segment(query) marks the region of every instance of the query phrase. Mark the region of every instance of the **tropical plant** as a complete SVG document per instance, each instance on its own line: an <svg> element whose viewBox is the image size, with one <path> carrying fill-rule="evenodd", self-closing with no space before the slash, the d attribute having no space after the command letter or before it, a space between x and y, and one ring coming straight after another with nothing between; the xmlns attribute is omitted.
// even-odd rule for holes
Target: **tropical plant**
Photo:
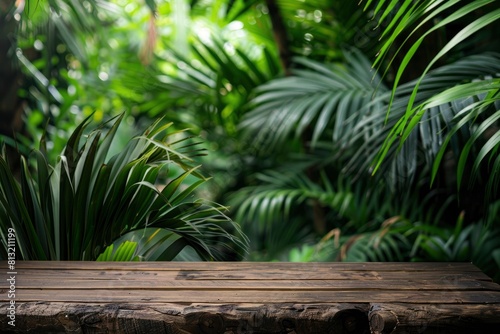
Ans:
<svg viewBox="0 0 500 334"><path fill-rule="evenodd" d="M139 256L134 256L137 248L137 242L125 241L118 246L116 250L114 248L114 244L112 244L106 248L104 252L97 257L96 261L139 261Z"/></svg>
<svg viewBox="0 0 500 334"><path fill-rule="evenodd" d="M416 223L406 231L406 235L410 235L414 242L410 256L414 260L459 262L470 261L480 268L489 275L496 281L500 281L500 229L496 226L491 226L492 220L490 222L482 221L476 223L463 226L463 213L458 218L455 228L443 228L435 227L420 223ZM498 203L494 203L493 207L498 207Z"/></svg>
<svg viewBox="0 0 500 334"><path fill-rule="evenodd" d="M292 169L297 159L283 158L275 163L281 172L266 174L274 176L275 180L260 178L262 183L243 190L240 218L248 214L248 223L258 227L255 217L272 217L279 208L299 206L309 194L308 209L316 213L318 195L312 195L311 189L326 189L325 177L314 177L320 169L331 179L342 178L340 184L333 184L332 193L342 196L343 190L355 184L363 190L357 194L345 193L359 200L359 194L374 194L373 189L378 189L391 199L392 195L406 193L414 195L380 202L372 198L368 206L360 205L360 211L364 213L367 207L389 206L389 210L382 210L376 224L370 224L371 219L359 220L356 226L371 226L366 233L371 233L387 219L400 215L414 223L420 221L425 225L452 225L460 210L465 210L467 224L480 220L486 215L490 201L483 202L483 197L488 168L494 167L495 157L486 152L493 153L497 120L495 106L498 90L494 83L499 72L499 56L493 36L486 31L473 41L485 52L475 55L472 48L465 48L441 58L439 62L419 55L417 63L408 61L421 43L446 47L446 38L461 26L447 26L458 19L469 20L463 14L473 14L471 21L478 21L462 32L468 34L496 21L498 9L489 1L474 1L456 14L457 1L407 1L402 4L382 1L377 3L368 1L365 8L376 20L384 43L375 67L385 69L381 76L370 68L369 63L360 52L349 50L340 63L328 64L295 57L289 77L273 80L256 89L257 96L252 102L252 109L245 115L241 126L263 157L275 156L278 148L287 147L311 163L302 169L301 180L308 179L315 187L290 180L285 191L279 185L283 169ZM430 19L443 20L428 29L446 32L443 44L435 44L435 39L425 40L426 35L408 47L395 36L401 34L403 26L423 30ZM475 172L465 180L475 182L475 188L457 192L464 183L463 176L471 171ZM326 209L322 216L338 211L333 202L320 202ZM486 193L496 197L495 181L490 179ZM349 225L336 215L334 219L345 234ZM289 144L298 140L304 145L300 150ZM477 156L482 163L472 163L468 156ZM407 211L402 204L408 201L415 205ZM442 160L446 160L445 168L437 168ZM486 14L474 10L479 8L492 13ZM411 108L416 116L412 119L408 113ZM459 33L453 43L465 37ZM396 57L407 50L408 57ZM421 64L424 75L417 74ZM386 84L393 85L392 91L386 88ZM311 214L305 220L313 221ZM418 110L411 106L424 106ZM424 16L425 22L418 21Z"/></svg>
<svg viewBox="0 0 500 334"><path fill-rule="evenodd" d="M303 222L313 221L317 231L325 233L329 229L343 226L344 233L360 232L375 228L391 217L408 215L417 220L418 212L426 212L418 217L443 217L442 208L446 208L449 198L445 196L441 205L423 207L423 203L437 197L431 193L427 198L420 199L413 192L421 191L425 184L417 185L411 171L403 172L402 168L412 164L416 166L422 160L410 155L406 161L397 161L383 178L375 179L370 176L369 169L376 152L375 148L380 147L386 130L383 124L390 91L373 84L370 64L360 52L353 50L345 53L346 64L337 63L330 66L302 58L296 58L297 68L293 68L290 76L273 80L258 88L256 97L252 102L253 109L246 114L241 126L258 154L263 157L271 156L293 140L302 142L302 149L296 151L298 157L276 161L276 169L258 173L254 181L257 185L247 187L234 192L234 205L238 211L237 219L245 226L259 226L272 225L297 214L288 215L290 208L296 208L298 212L305 212L312 207L310 216L302 216ZM408 195L395 197L394 188L405 184ZM404 104L404 93L399 103Z"/></svg>
<svg viewBox="0 0 500 334"><path fill-rule="evenodd" d="M4 141L26 156L35 145L36 141L44 131L49 149L47 153L51 155L55 151L53 158L62 150L69 136L79 122L85 118L77 106L78 99L85 96L87 91L77 84L79 78L74 69L80 65L87 67L90 53L84 42L80 37L83 32L100 32L96 16L89 15L84 17L82 13L90 13L97 5L95 1L84 2L44 1L30 1L6 1L9 11L2 18L15 27L7 36L12 43L9 48L2 48L2 52L8 53L10 62L1 64L15 69L18 77L14 81L2 76L1 81L8 85L15 81L21 83L18 90L4 91L3 97L7 100L18 99L20 107L17 111L23 114L17 117L21 124L12 128L12 133L5 133ZM9 118L6 114L17 112L11 109L5 111L5 120ZM15 138L14 144L11 138Z"/></svg>
<svg viewBox="0 0 500 334"><path fill-rule="evenodd" d="M490 226L491 222L482 221L464 226L463 212L458 218L455 227L442 227L424 222L410 221L402 217L394 217L382 223L378 230L363 233L343 234L339 228L332 230L317 243L303 245L301 249L292 249L289 256L291 260L296 259L301 255L311 261L422 261L471 262L480 268L496 281L500 281L500 240L498 227ZM498 202L493 206L498 208Z"/></svg>
<svg viewBox="0 0 500 334"><path fill-rule="evenodd" d="M498 67L486 60L488 51L500 51L496 39L491 33L500 25L500 9L494 0L481 0L466 2L425 0L427 1L407 1L401 6L395 6L387 1L379 1L374 14L384 11L378 21L390 20L382 35L384 39L375 65L380 67L384 59L389 58L397 40L404 39L397 47L396 55L401 52L402 61L397 66L393 87L393 96L395 96L404 72L419 61L414 57L424 43L439 31L447 34L439 49L426 61L411 92L404 112L393 126L382 147L377 158L376 170L397 142L396 146L400 148L414 132L420 122L434 118L428 114L431 109L440 108L441 114L443 109L452 110L453 116L445 131L433 130L429 133L438 143L442 142L433 162L432 178L435 179L444 156L449 150L448 145L460 133L469 132L460 148L454 147L457 183L459 190L466 181L470 184L487 181L487 196L497 197L498 174L500 162L496 154L499 146L498 123L500 101ZM481 68L484 72L463 80L457 80L453 73L448 87L441 87L425 99L419 101L415 99L430 70L437 64L450 62L466 55L475 53L485 54L474 58L475 61L455 68L456 73L474 74L472 67ZM392 56L388 63L392 64L396 56ZM483 171L490 170L487 177ZM428 24L433 21L438 22L434 25ZM366 1L367 7L372 1Z"/></svg>
<svg viewBox="0 0 500 334"><path fill-rule="evenodd" d="M20 182L16 181L4 158L0 158L0 222L2 230L15 228L18 245L19 258L42 260L93 260L118 238L126 233L138 233L149 239L149 252L145 254L134 254L149 259L173 259L186 246L190 246L204 259L221 259L225 250L244 251L247 241L238 228L223 212L225 207L193 198L193 191L207 180L193 164L192 157L201 154L195 143L178 131L164 133L172 125L156 121L141 135L133 138L119 154L108 157L109 149L123 116L120 115L87 134L84 140L85 131L90 121L90 116L76 128L55 165L48 164L44 137L40 143L40 149L32 152L36 171L31 172L26 159L22 158L22 170ZM2 242L6 245L6 237L2 231ZM159 235L157 230L167 231ZM104 136L105 127L110 128ZM163 250L151 256L158 249ZM4 247L2 257L6 256Z"/></svg>

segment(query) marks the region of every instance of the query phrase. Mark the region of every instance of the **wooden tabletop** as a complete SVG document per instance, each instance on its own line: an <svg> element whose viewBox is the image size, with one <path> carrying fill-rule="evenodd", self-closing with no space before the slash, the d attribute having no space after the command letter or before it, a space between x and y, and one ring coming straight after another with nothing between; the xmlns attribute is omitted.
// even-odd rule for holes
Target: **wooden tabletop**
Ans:
<svg viewBox="0 0 500 334"><path fill-rule="evenodd" d="M171 262L47 262L18 261L15 270L16 328L69 332L78 329L120 333L130 329L152 328L162 333L368 333L408 332L409 328L425 331L480 333L500 325L500 286L470 263L341 263ZM0 303L7 306L10 300L7 296L9 290L3 279ZM8 318L0 321L0 331L15 329L7 323ZM7 268L7 262L0 262L3 268Z"/></svg>

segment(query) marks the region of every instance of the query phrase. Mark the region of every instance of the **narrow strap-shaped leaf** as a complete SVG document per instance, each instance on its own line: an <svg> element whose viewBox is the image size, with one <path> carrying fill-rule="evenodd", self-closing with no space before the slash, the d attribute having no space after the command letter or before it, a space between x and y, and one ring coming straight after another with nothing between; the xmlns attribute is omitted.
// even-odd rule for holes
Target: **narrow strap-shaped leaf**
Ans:
<svg viewBox="0 0 500 334"><path fill-rule="evenodd" d="M500 132L495 132L497 133L493 134L483 146L479 152L474 162L473 169L476 173L479 168L479 166L482 161L487 155L489 153L496 147L500 144Z"/></svg>
<svg viewBox="0 0 500 334"><path fill-rule="evenodd" d="M429 63L415 86L413 95L416 93L423 78L437 61L444 55L453 48L467 38L500 18L500 9L497 9L482 16L471 23L464 28L455 35L438 53ZM470 8L466 6L450 16L450 18L456 19L461 15L465 15L471 11L480 7L478 3L477 7L472 6L473 5L482 1L477 1L472 3ZM413 101L410 99L407 110L410 111L413 106ZM484 1L485 4L491 1Z"/></svg>
<svg viewBox="0 0 500 334"><path fill-rule="evenodd" d="M24 224L30 231L31 244L36 246L36 257L41 260L48 260L52 254L53 248L51 244L50 230L48 230L46 220L43 214L39 199L39 195L34 184L25 159L21 159L21 166L22 170L21 177L21 183L23 195L23 199L27 209L28 209L27 213L31 219L25 219Z"/></svg>
<svg viewBox="0 0 500 334"><path fill-rule="evenodd" d="M99 134L96 135L89 138L92 142L87 142L77 164L74 175L76 191L74 199L75 200L71 224L75 227L71 236L73 242L72 255L71 260L78 260L83 253L82 247L85 247L84 240L86 239L87 227L94 223L88 221L89 194L92 194L92 182L95 158L99 147Z"/></svg>

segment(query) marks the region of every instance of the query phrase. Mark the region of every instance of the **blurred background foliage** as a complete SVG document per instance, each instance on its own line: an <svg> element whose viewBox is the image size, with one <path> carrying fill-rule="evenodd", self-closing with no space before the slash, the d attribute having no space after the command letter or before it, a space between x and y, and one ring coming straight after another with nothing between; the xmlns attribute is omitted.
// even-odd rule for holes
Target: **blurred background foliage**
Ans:
<svg viewBox="0 0 500 334"><path fill-rule="evenodd" d="M120 113L126 113L111 150L118 153L128 140L158 117L199 137L209 154L198 158L205 173L214 177L197 190L200 197L231 206L230 216L239 223L251 242L245 260L318 261L472 261L496 279L500 280L499 193L500 45L496 36L500 20L499 2L484 0L455 1L418 0L398 1L276 0L135 0L46 0L3 0L0 15L1 131L12 155L29 153L45 131L49 160L56 161L76 125L91 114L95 121L107 120Z"/></svg>

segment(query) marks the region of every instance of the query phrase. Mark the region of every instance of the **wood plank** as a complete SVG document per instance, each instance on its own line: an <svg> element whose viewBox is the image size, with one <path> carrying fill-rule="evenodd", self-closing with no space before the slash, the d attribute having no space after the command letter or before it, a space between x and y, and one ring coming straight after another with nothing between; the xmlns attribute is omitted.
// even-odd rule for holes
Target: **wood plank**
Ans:
<svg viewBox="0 0 500 334"><path fill-rule="evenodd" d="M300 274L294 271L255 271L248 270L244 271L236 270L188 271L183 270L177 271L157 271L135 270L131 271L123 270L31 270L17 269L18 275L45 277L48 279L60 277L66 279L108 279L112 280L119 279L139 279L143 280L152 279L157 280L162 279L175 280L204 280L208 279L231 280L263 280L261 279L275 280L290 279L288 280L329 279L335 279L339 280L344 279L383 279L375 272L359 271L338 271L320 272L316 271L301 273Z"/></svg>
<svg viewBox="0 0 500 334"><path fill-rule="evenodd" d="M434 262L418 262L412 263L390 262L371 262L367 263L339 262L310 262L306 263L302 262L136 262L132 266L130 262L103 262L69 261L19 261L15 263L17 268L49 270L57 269L102 270L175 271L184 270L188 271L241 270L291 270L295 271L299 270L304 271L322 270L349 271L400 271L413 272L417 271L460 272L480 272L480 270L471 263L455 262L442 263ZM6 261L0 261L0 266L7 268Z"/></svg>
<svg viewBox="0 0 500 334"><path fill-rule="evenodd" d="M443 273L430 271L422 271L409 273L404 271L317 271L319 270L299 272L293 271L238 271L233 270L201 271L183 271L178 271L177 279L199 280L212 279L228 280L235 279L245 279L250 280L271 279L282 280L280 279L295 280L319 280L323 279L334 280L340 280L344 279L353 280L391 280L404 279L410 276L415 278L424 279L455 281L462 279L473 279L491 281L491 279L482 272L469 272L465 273L447 272Z"/></svg>
<svg viewBox="0 0 500 334"><path fill-rule="evenodd" d="M37 333L43 332L58 333L65 332L82 333L161 333L184 334L231 333L239 334L250 333L343 333L345 320L359 319L359 328L368 331L367 305L311 304L306 305L296 304L227 304L223 305L197 304L186 305L161 303L141 304L109 304L45 303L21 303L18 310L18 318L22 321L19 325ZM0 329L6 328L5 317L0 317Z"/></svg>
<svg viewBox="0 0 500 334"><path fill-rule="evenodd" d="M369 333L368 322L374 315L384 311L394 312L398 319L397 327L393 333L411 333L474 334L495 333L500 325L500 305L471 305L466 308L455 305L414 305L410 306L403 304L368 305L358 304L231 304L220 305L214 304L194 304L188 305L161 303L141 304L118 304L36 303L20 303L18 310L18 325L38 333L44 332L59 333L63 332L106 333L128 333L132 327L136 333L172 333L176 334L241 333L346 333L345 324L357 324L358 333ZM7 328L6 317L0 317L0 329ZM0 304L3 309L6 304ZM211 323L211 328L206 325Z"/></svg>
<svg viewBox="0 0 500 334"><path fill-rule="evenodd" d="M413 305L410 307L404 304L372 304L368 315L372 330L387 333L421 333L428 332L439 333L443 332L458 333L462 332L469 333L479 329L484 333L496 333L500 327L500 305L468 305L464 307L460 305ZM481 328L471 326L469 324L481 324Z"/></svg>
<svg viewBox="0 0 500 334"><path fill-rule="evenodd" d="M153 280L134 280L130 279L122 280L97 279L93 280L85 279L60 280L48 279L44 277L35 276L27 277L22 275L16 280L16 284L19 289L33 289L37 288L50 289L124 289L148 289L152 288L168 290L183 289L200 290L215 289L238 290L322 290L342 290L346 289L369 290L377 289L382 290L469 290L478 291L483 290L500 291L500 285L490 282L471 280L448 281L418 280L340 280Z"/></svg>
<svg viewBox="0 0 500 334"><path fill-rule="evenodd" d="M393 271L337 271L333 270L296 272L291 270L270 270L266 271L238 270L221 270L189 271L185 270L173 271L117 270L57 270L21 269L17 268L18 276L27 276L50 279L71 280L75 279L104 280L182 280L360 280L364 281L375 280L405 280L409 277L420 280L430 280L450 282L458 282L462 280L472 280L491 281L491 279L482 272L453 272L421 271L413 273Z"/></svg>
<svg viewBox="0 0 500 334"><path fill-rule="evenodd" d="M183 290L154 290L150 289L138 290L121 289L105 290L98 290L94 293L79 289L19 289L16 294L16 300L24 302L30 301L65 302L78 302L89 303L97 301L105 303L131 303L135 302L144 303L155 302L178 303L394 303L431 304L435 303L446 304L500 304L500 292L488 291L399 291L395 290L383 291L378 290L364 291L354 290L332 291L323 290L307 291L273 291L251 290L218 290L212 289L203 291ZM1 293L6 295L7 289L2 289ZM6 301L3 296L1 301Z"/></svg>

